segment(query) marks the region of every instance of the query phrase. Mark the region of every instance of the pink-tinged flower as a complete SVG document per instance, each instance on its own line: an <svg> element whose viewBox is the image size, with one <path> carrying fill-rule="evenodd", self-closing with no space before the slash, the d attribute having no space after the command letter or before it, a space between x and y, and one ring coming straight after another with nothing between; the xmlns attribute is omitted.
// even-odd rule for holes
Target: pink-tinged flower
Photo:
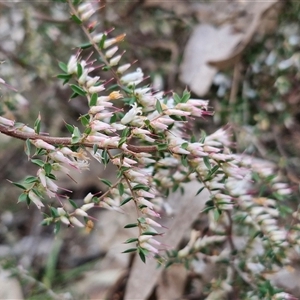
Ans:
<svg viewBox="0 0 300 300"><path fill-rule="evenodd" d="M29 127L25 125L24 125L21 127L17 128L19 131L29 133L35 133L35 130L34 129Z"/></svg>
<svg viewBox="0 0 300 300"><path fill-rule="evenodd" d="M54 183L53 179L52 181L49 177L46 177L46 184L48 189L54 192L57 192L58 188L58 186Z"/></svg>
<svg viewBox="0 0 300 300"><path fill-rule="evenodd" d="M105 89L104 85L99 85L97 86L92 86L88 88L88 92L92 94L94 93L98 93L104 90L105 90Z"/></svg>
<svg viewBox="0 0 300 300"><path fill-rule="evenodd" d="M136 199L139 204L144 205L145 205L151 209L155 208L154 207L154 206L150 201L145 199L146 198L140 197L139 197Z"/></svg>
<svg viewBox="0 0 300 300"><path fill-rule="evenodd" d="M90 123L90 128L91 126L92 130L97 131L101 131L108 130L115 131L115 129L110 126L111 125L104 122L97 120L95 120Z"/></svg>
<svg viewBox="0 0 300 300"><path fill-rule="evenodd" d="M65 157L63 153L59 151L54 151L56 152L52 152L49 154L50 158L54 160L55 161L65 163L71 165L73 165L72 161L68 158L66 156Z"/></svg>
<svg viewBox="0 0 300 300"><path fill-rule="evenodd" d="M137 107L137 105L135 102L132 106L131 104L132 107L125 115L121 120L121 123L124 124L130 123L130 122L134 120L134 119L137 115L141 115L142 113L142 109L141 107Z"/></svg>
<svg viewBox="0 0 300 300"><path fill-rule="evenodd" d="M141 209L141 211L142 213L153 217L157 217L160 218L160 214L156 212L148 207L145 207Z"/></svg>
<svg viewBox="0 0 300 300"><path fill-rule="evenodd" d="M40 139L35 139L37 140L31 140L29 141L37 147L37 148L41 148L43 149L52 151L55 150L55 147L52 145Z"/></svg>
<svg viewBox="0 0 300 300"><path fill-rule="evenodd" d="M136 194L141 197L151 198L155 198L155 195L154 194L147 191L142 190L138 190L137 189Z"/></svg>
<svg viewBox="0 0 300 300"><path fill-rule="evenodd" d="M203 157L201 156L206 156L208 155L205 151L204 153L203 144L199 143L189 143L186 149L187 150L189 151L191 155Z"/></svg>
<svg viewBox="0 0 300 300"><path fill-rule="evenodd" d="M229 161L233 159L233 156L228 154L221 153L217 153L213 152L209 154L209 158L210 157L215 160L218 161L223 161L221 162Z"/></svg>
<svg viewBox="0 0 300 300"><path fill-rule="evenodd" d="M151 245L146 242L144 242L140 244L140 247L149 251L150 252L155 253L153 254L157 254L159 253L158 249L157 249Z"/></svg>
<svg viewBox="0 0 300 300"><path fill-rule="evenodd" d="M81 13L85 13L84 12L89 10L93 8L92 4L90 3L83 3L79 5L77 11L77 12L81 14Z"/></svg>
<svg viewBox="0 0 300 300"><path fill-rule="evenodd" d="M145 220L148 225L160 228L163 226L153 220L149 218L145 218Z"/></svg>
<svg viewBox="0 0 300 300"><path fill-rule="evenodd" d="M38 209L42 209L40 208L45 206L44 205L39 197L31 190L30 190L28 194L29 197L32 202L36 205Z"/></svg>
<svg viewBox="0 0 300 300"><path fill-rule="evenodd" d="M100 112L102 113L98 113L94 115L94 119L97 120L105 120L109 119L113 116L113 112ZM116 129L115 127L111 126L112 127L115 129Z"/></svg>
<svg viewBox="0 0 300 300"><path fill-rule="evenodd" d="M39 169L37 173L38 176L42 185L46 188L46 173L44 169Z"/></svg>
<svg viewBox="0 0 300 300"><path fill-rule="evenodd" d="M225 146L230 146L231 142L231 137L228 130L225 130L222 128L218 130L217 131L210 135L205 138L205 144L209 144L211 141L215 141L219 142ZM214 146L213 144L212 146Z"/></svg>
<svg viewBox="0 0 300 300"><path fill-rule="evenodd" d="M90 77L88 75L86 84L87 88L88 88L95 85L98 81L100 78L100 76Z"/></svg>
<svg viewBox="0 0 300 300"><path fill-rule="evenodd" d="M176 147L169 147L169 150L174 153L179 154L183 154L187 155L191 153L190 152L184 149L179 146L174 146Z"/></svg>
<svg viewBox="0 0 300 300"><path fill-rule="evenodd" d="M112 58L114 54L118 51L118 46L115 46L111 48L112 49L107 50L105 54L106 58Z"/></svg>
<svg viewBox="0 0 300 300"><path fill-rule="evenodd" d="M204 145L203 148L204 151L207 152L214 152L215 153L220 152L220 149L218 148L206 145Z"/></svg>
<svg viewBox="0 0 300 300"><path fill-rule="evenodd" d="M78 227L84 227L84 226L76 217L72 216L71 216L69 220L70 220L70 223Z"/></svg>
<svg viewBox="0 0 300 300"><path fill-rule="evenodd" d="M12 120L10 120L6 118L0 116L0 122L2 125L9 126L14 126L14 123L16 123Z"/></svg>
<svg viewBox="0 0 300 300"><path fill-rule="evenodd" d="M92 106L89 111L90 114L96 114L104 110L105 108L105 106L101 105L95 105L97 106Z"/></svg>

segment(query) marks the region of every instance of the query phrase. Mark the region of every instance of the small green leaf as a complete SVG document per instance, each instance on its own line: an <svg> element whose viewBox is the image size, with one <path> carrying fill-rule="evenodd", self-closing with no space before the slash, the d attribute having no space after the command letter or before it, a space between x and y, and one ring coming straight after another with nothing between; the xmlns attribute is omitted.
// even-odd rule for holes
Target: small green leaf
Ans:
<svg viewBox="0 0 300 300"><path fill-rule="evenodd" d="M121 197L124 193L124 185L121 181L118 185L118 190Z"/></svg>
<svg viewBox="0 0 300 300"><path fill-rule="evenodd" d="M19 183L15 182L10 182L19 188L20 188L24 190L27 188L23 185Z"/></svg>
<svg viewBox="0 0 300 300"><path fill-rule="evenodd" d="M128 224L123 227L127 229L128 228L133 228L138 226L138 224L136 223L130 223L132 224Z"/></svg>
<svg viewBox="0 0 300 300"><path fill-rule="evenodd" d="M79 94L75 92L74 91L70 97L70 99L76 98Z"/></svg>
<svg viewBox="0 0 300 300"><path fill-rule="evenodd" d="M74 84L70 84L71 89L76 93L79 95L84 96L86 95L86 91L85 91L80 87L79 86Z"/></svg>
<svg viewBox="0 0 300 300"><path fill-rule="evenodd" d="M127 253L134 252L138 249L136 248L132 248L128 249L122 252L123 253Z"/></svg>
<svg viewBox="0 0 300 300"><path fill-rule="evenodd" d="M40 114L39 116L36 120L34 124L34 129L35 133L39 134L40 132L40 125L41 121Z"/></svg>
<svg viewBox="0 0 300 300"><path fill-rule="evenodd" d="M175 93L173 93L173 98L175 103L177 104L181 103L181 99L179 95Z"/></svg>
<svg viewBox="0 0 300 300"><path fill-rule="evenodd" d="M139 241L138 240L138 238L130 238L128 239L124 242L125 244L135 242Z"/></svg>
<svg viewBox="0 0 300 300"><path fill-rule="evenodd" d="M190 143L186 142L182 144L181 147L181 148L186 149L188 149L186 148L190 145L188 144Z"/></svg>
<svg viewBox="0 0 300 300"><path fill-rule="evenodd" d="M127 198L121 202L120 206L123 206L124 205L133 199L133 197L129 197ZM125 226L124 228L126 228Z"/></svg>
<svg viewBox="0 0 300 300"><path fill-rule="evenodd" d="M118 148L119 148L127 141L127 137L122 137L119 142L118 144Z"/></svg>
<svg viewBox="0 0 300 300"><path fill-rule="evenodd" d="M68 199L68 200L72 206L76 209L78 208L78 205L75 203L76 202L70 199Z"/></svg>
<svg viewBox="0 0 300 300"><path fill-rule="evenodd" d="M156 109L161 115L163 112L163 110L161 104L159 100L157 100L156 103Z"/></svg>
<svg viewBox="0 0 300 300"><path fill-rule="evenodd" d="M145 264L146 261L146 255L148 252L147 250L140 247L139 246L138 251L139 255L141 259Z"/></svg>
<svg viewBox="0 0 300 300"><path fill-rule="evenodd" d="M90 43L85 43L80 45L79 44L78 48L85 49L89 48L93 45Z"/></svg>
<svg viewBox="0 0 300 300"><path fill-rule="evenodd" d="M134 191L137 190L142 190L149 191L150 187L142 184L138 184L136 185L132 188Z"/></svg>
<svg viewBox="0 0 300 300"><path fill-rule="evenodd" d="M81 116L80 119L81 122L84 127L85 125L85 127L89 125L89 116L87 115L83 115L85 116Z"/></svg>
<svg viewBox="0 0 300 300"><path fill-rule="evenodd" d="M163 151L168 149L168 144L162 143L156 145L158 150L159 151Z"/></svg>
<svg viewBox="0 0 300 300"><path fill-rule="evenodd" d="M52 207L50 207L50 209L52 217L56 217L55 218L59 217L59 215L56 208Z"/></svg>
<svg viewBox="0 0 300 300"><path fill-rule="evenodd" d="M78 78L80 78L83 72L83 69L80 63L78 63L77 66L77 74Z"/></svg>
<svg viewBox="0 0 300 300"><path fill-rule="evenodd" d="M74 126L67 123L65 123L65 125L68 131L72 134L74 131Z"/></svg>
<svg viewBox="0 0 300 300"><path fill-rule="evenodd" d="M25 184L29 184L34 183L38 181L38 178L34 176L28 176L28 178L27 176L23 182Z"/></svg>
<svg viewBox="0 0 300 300"><path fill-rule="evenodd" d="M24 150L26 154L28 156L28 160L30 156L31 144L31 143L29 139L27 139L24 145Z"/></svg>
<svg viewBox="0 0 300 300"><path fill-rule="evenodd" d="M181 99L181 103L185 103L189 100L191 95L190 92L189 93L186 89L185 91L184 89L183 96Z"/></svg>
<svg viewBox="0 0 300 300"><path fill-rule="evenodd" d="M66 64L62 62L59 62L58 65L60 69L66 73L67 73L67 69L68 69Z"/></svg>
<svg viewBox="0 0 300 300"><path fill-rule="evenodd" d="M143 232L142 235L149 235L154 236L159 235L157 233L153 232Z"/></svg>
<svg viewBox="0 0 300 300"><path fill-rule="evenodd" d="M28 202L28 200L30 200L27 193L22 193L18 198L18 199L17 203L24 202Z"/></svg>
<svg viewBox="0 0 300 300"><path fill-rule="evenodd" d="M72 16L71 14L71 19L76 23L80 25L82 22L77 16L73 14Z"/></svg>
<svg viewBox="0 0 300 300"><path fill-rule="evenodd" d="M187 155L186 157L186 155L182 155L181 158L181 162L184 167L188 167Z"/></svg>
<svg viewBox="0 0 300 300"><path fill-rule="evenodd" d="M202 187L197 191L196 196L198 195L204 190L205 186Z"/></svg>
<svg viewBox="0 0 300 300"><path fill-rule="evenodd" d="M58 234L60 230L61 226L61 222L57 222L55 223L54 234Z"/></svg>
<svg viewBox="0 0 300 300"><path fill-rule="evenodd" d="M56 77L60 79L69 80L73 77L72 76L71 74L58 74Z"/></svg>
<svg viewBox="0 0 300 300"><path fill-rule="evenodd" d="M211 169L211 165L208 157L203 157L203 159L204 163L209 170Z"/></svg>
<svg viewBox="0 0 300 300"><path fill-rule="evenodd" d="M77 128L79 127L74 127L74 130L72 134L72 138L71 140L72 144L76 144L80 142L81 138L81 134L79 129Z"/></svg>
<svg viewBox="0 0 300 300"><path fill-rule="evenodd" d="M99 146L96 144L94 144L93 147L93 152L95 155L98 150Z"/></svg>
<svg viewBox="0 0 300 300"><path fill-rule="evenodd" d="M91 106L95 106L97 104L97 100L98 96L97 93L93 93L90 100L89 104L90 108Z"/></svg>
<svg viewBox="0 0 300 300"><path fill-rule="evenodd" d="M41 167L44 167L44 163L45 165L44 161L43 161L39 159L31 159L31 162Z"/></svg>
<svg viewBox="0 0 300 300"><path fill-rule="evenodd" d="M112 184L109 180L105 179L100 179L100 181L104 183L106 185L110 187L112 187Z"/></svg>
<svg viewBox="0 0 300 300"><path fill-rule="evenodd" d="M103 49L105 41L106 41L106 36L107 38L106 34L103 34L103 35L99 43L99 48L102 49Z"/></svg>
<svg viewBox="0 0 300 300"><path fill-rule="evenodd" d="M44 165L44 169L47 175L49 175L51 173L52 169L52 167L50 163L45 163Z"/></svg>

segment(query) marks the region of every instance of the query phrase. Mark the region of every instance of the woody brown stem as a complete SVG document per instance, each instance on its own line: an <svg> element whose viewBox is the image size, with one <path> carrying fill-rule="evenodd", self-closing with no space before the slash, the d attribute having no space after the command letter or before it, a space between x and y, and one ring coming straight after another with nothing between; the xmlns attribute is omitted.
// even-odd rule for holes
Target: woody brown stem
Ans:
<svg viewBox="0 0 300 300"><path fill-rule="evenodd" d="M30 139L33 140L40 139L52 145L63 145L65 146L78 145L90 148L92 148L96 144L84 142L75 143L77 144L72 143L72 139L68 137L52 137L34 133L22 132L22 131L11 128L9 128L5 126L0 124L0 133L19 139L24 140ZM129 144L127 147L128 150L132 152L138 153L145 152L156 152L157 150L157 146L138 146ZM108 147L99 147L99 149L118 149L118 147L106 146Z"/></svg>

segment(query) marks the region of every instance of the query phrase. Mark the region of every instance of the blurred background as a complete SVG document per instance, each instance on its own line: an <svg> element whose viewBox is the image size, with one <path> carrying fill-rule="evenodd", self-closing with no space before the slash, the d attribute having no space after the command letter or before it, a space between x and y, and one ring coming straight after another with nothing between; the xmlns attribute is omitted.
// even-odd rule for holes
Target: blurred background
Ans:
<svg viewBox="0 0 300 300"><path fill-rule="evenodd" d="M102 1L99 5L106 5L98 12L99 32L115 28L111 36L126 33L126 38L120 47L126 51L123 61L132 63L137 60L132 69L141 67L156 89L181 93L187 86L194 98L209 99L215 115L195 123L196 133L204 129L208 134L221 127L230 125L234 134L234 150L273 163L295 190L295 197L286 206L296 208L300 171L300 21L300 3L291 0L262 2L250 1L165 1L141 0L137 1ZM123 228L130 218L130 213L123 215L103 210L94 211L93 215L97 220L94 230L90 233L70 228L62 228L58 235L54 235L52 226L41 227L42 216L36 207L16 203L20 191L6 180L19 181L27 175L35 175L37 168L28 162L22 142L0 134L0 299L123 299L127 276L130 271L132 256L120 253L124 250L122 244L131 234ZM20 92L18 94L1 86L0 110L2 115L32 126L40 112L42 119L42 130L53 136L68 136L65 123L74 124L80 115L86 113L87 105L80 97L68 101L72 91L55 77L59 72L58 61L67 62L78 46L86 41L77 25L69 21L68 5L58 2L36 1L0 2L0 77ZM89 192L105 191L105 187L97 178L105 176L112 179L116 176L113 169L103 169L100 165L92 164L91 171L72 175L76 182L67 177L61 177L59 185L73 190L72 199L80 201ZM176 286L177 299L202 299L197 290L197 274L176 270L180 279ZM150 299L170 299L154 291ZM103 73L102 78L110 79L109 74Z"/></svg>

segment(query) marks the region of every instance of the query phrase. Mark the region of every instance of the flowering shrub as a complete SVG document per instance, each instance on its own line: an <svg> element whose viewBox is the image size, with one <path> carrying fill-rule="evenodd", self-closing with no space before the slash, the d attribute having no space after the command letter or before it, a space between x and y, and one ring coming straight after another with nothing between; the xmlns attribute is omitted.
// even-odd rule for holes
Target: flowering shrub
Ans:
<svg viewBox="0 0 300 300"><path fill-rule="evenodd" d="M12 182L23 191L17 202L32 203L44 212L44 225L55 224L57 233L62 223L68 226L93 228L93 219L88 213L96 206L122 213L122 207L131 201L135 205L137 218L124 228L137 228L136 235L125 242L133 245L123 252L137 252L144 263L150 255L166 266L176 263L192 264L199 253L204 253L206 258L225 266L217 277L218 281L211 283L208 293L210 297L221 298L231 292L235 274L241 278L247 288L239 293L244 297L255 299L294 299L291 295L272 286L262 272L274 272L282 265L290 263L289 252L291 248L299 249L299 212L293 213L294 220L289 228L285 228L278 222L278 218L288 213L282 201L291 194L291 190L274 171L272 167L254 164L249 157L235 154L230 150L232 146L230 128L222 128L210 135L203 134L198 140L187 126L197 118L209 117L213 114L207 100L192 99L187 89L182 95L161 93L145 83L147 79L141 69L129 63L122 63L123 54L119 52L118 44L124 40L125 34L113 37L111 32L96 32L94 18L97 8L95 3L67 0L73 21L81 27L87 38L87 43L80 46L76 54L72 55L67 63L58 63L63 73L56 76L74 92L70 98L80 97L88 103L88 111L79 118L81 125L66 124L71 137L52 137L40 132L42 119L38 116L32 128L0 116L0 133L25 141L25 151L30 161L39 167L36 176L28 176L21 182ZM209 221L209 234L202 236L193 231L187 245L181 249L164 252L163 246L155 237L162 234L162 226L159 221L160 215L169 210L164 197L182 188L182 183L193 181L199 184L198 195L206 188L210 195L202 214L207 214ZM79 207L70 197L61 195L57 174L62 173L69 177L72 169L78 171L87 170L92 159L103 165L112 164L118 168L117 181L112 182L105 178L100 180L109 187L103 195L88 193ZM102 80L100 76L95 76L95 69L110 73L114 80ZM244 237L244 245L238 247L234 243L234 236ZM90 48L98 55L96 60L92 54L85 57L82 50ZM212 250L213 245L220 245L224 248L216 256ZM59 206L52 205L50 198L57 198ZM73 210L67 210L65 202L72 204ZM2 78L0 83L7 85Z"/></svg>

